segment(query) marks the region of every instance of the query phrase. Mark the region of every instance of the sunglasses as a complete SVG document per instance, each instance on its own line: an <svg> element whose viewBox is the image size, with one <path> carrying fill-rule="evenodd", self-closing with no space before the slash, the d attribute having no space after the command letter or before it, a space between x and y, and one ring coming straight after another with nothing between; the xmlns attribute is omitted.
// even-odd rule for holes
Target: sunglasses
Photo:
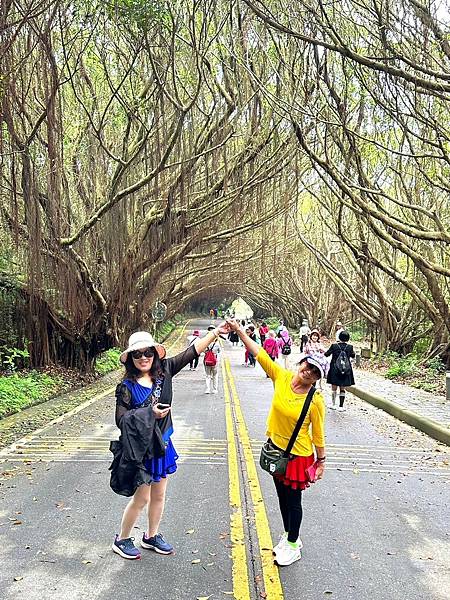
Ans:
<svg viewBox="0 0 450 600"><path fill-rule="evenodd" d="M143 357L148 358L153 358L155 354L154 355L154 351L151 347L146 349L141 351L142 350L136 350L131 352L131 356L135 359L139 359Z"/></svg>

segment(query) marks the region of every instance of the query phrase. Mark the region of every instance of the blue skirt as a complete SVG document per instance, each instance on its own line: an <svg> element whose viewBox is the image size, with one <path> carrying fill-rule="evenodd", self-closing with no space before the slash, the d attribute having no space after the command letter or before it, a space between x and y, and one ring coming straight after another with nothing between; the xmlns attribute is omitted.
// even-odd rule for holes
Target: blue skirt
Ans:
<svg viewBox="0 0 450 600"><path fill-rule="evenodd" d="M166 448L165 456L158 458L154 458L146 462L145 465L146 471L151 474L152 482L158 482L169 474L173 474L177 470L177 466L176 462L179 457L170 438L169 439Z"/></svg>

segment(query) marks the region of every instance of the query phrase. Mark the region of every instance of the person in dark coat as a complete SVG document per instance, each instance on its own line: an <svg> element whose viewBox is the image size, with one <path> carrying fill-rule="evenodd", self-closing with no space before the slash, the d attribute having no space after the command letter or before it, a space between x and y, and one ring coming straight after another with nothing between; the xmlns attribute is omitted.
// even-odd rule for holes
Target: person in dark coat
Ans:
<svg viewBox="0 0 450 600"><path fill-rule="evenodd" d="M331 356L331 362L327 377L327 383L331 384L332 390L332 402L331 409L336 409L336 403L337 388L339 387L339 405L336 410L341 412L345 410L344 404L346 387L354 385L355 381L351 361L350 359L355 357L353 346L348 343L350 336L347 331L343 330L339 333L339 341L331 345L325 353L326 357Z"/></svg>
<svg viewBox="0 0 450 600"><path fill-rule="evenodd" d="M173 426L171 413L173 392L172 378L216 340L221 332L228 333L228 328L225 323L220 327L216 327L173 358L167 358L164 346L156 342L150 333L142 331L131 334L127 349L120 355L120 360L125 367L125 375L116 390L116 424L121 429L120 446L114 443L114 456L121 467L117 472L120 477L120 493L132 496L123 514L120 533L116 535L112 547L114 552L127 559L140 559L140 551L135 547L131 532L143 508L147 506L148 524L141 541L141 546L161 554L172 554L173 548L158 531L164 508L168 475L176 472L178 456L171 440ZM159 441L162 437L164 452L160 452ZM123 461L123 449L127 457ZM143 435L149 439L140 439Z"/></svg>

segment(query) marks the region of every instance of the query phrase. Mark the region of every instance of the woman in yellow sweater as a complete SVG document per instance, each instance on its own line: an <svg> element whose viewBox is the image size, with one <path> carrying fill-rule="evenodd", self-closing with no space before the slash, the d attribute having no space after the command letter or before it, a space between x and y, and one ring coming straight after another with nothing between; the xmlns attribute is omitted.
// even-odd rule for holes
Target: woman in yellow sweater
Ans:
<svg viewBox="0 0 450 600"><path fill-rule="evenodd" d="M291 457L284 475L275 475L274 480L284 527L284 532L279 543L273 548L276 563L281 566L287 566L300 559L302 543L299 537L299 532L303 514L302 509L302 491L309 486L305 470L315 463L317 480L323 478L325 463L325 443L324 426L325 404L321 392L316 391L291 452ZM285 369L271 359L265 351L240 329L236 321L228 320L228 326L237 333L249 352L253 354L268 376L273 380L274 392L267 422L266 434L275 446L285 450L297 422L309 390L324 375L326 360L320 354L301 357L295 372Z"/></svg>

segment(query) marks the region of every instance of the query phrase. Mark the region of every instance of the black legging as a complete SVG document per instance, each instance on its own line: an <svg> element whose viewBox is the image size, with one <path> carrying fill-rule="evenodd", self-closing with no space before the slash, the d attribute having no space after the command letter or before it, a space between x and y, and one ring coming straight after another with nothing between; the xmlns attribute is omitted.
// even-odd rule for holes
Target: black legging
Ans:
<svg viewBox="0 0 450 600"><path fill-rule="evenodd" d="M190 363L189 362L191 370L193 368L197 368L198 366L199 359L197 355Z"/></svg>
<svg viewBox="0 0 450 600"><path fill-rule="evenodd" d="M279 501L279 504L285 532L288 532L288 541L295 543L298 538L303 514L302 507L302 489L294 489L284 484L274 476L274 481Z"/></svg>

